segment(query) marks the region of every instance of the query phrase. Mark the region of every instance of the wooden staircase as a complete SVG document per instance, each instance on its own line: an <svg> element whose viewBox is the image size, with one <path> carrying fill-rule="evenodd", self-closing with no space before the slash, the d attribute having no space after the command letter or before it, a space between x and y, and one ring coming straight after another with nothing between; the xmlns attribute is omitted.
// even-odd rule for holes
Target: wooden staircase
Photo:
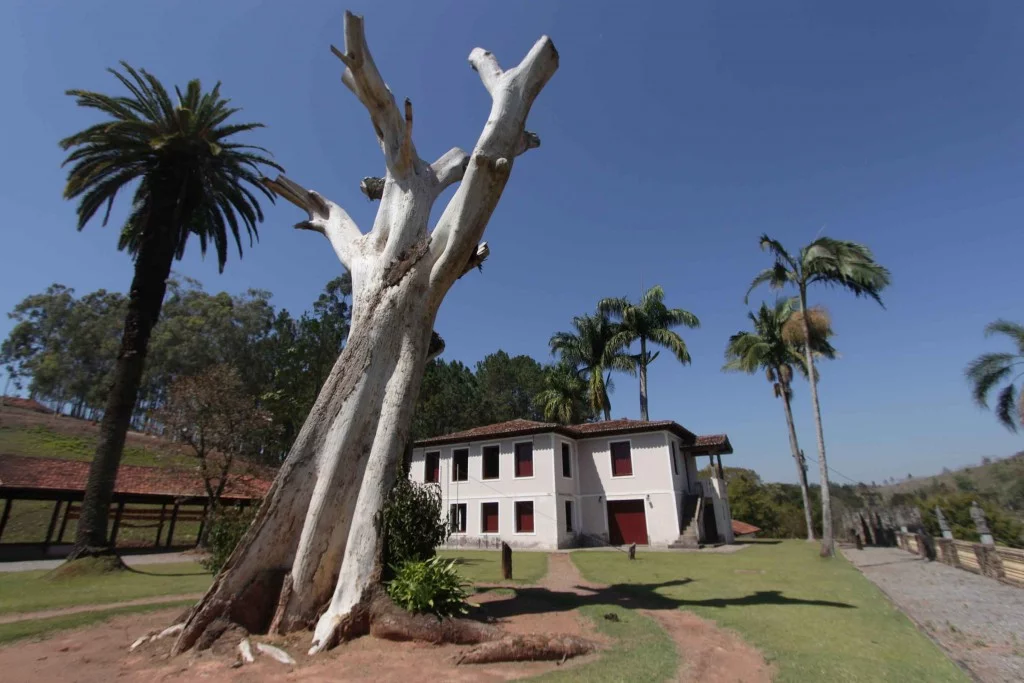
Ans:
<svg viewBox="0 0 1024 683"><path fill-rule="evenodd" d="M684 494L683 507L681 518L682 533L677 540L669 545L669 549L693 549L702 547L700 540L699 528L701 516L700 512L704 502L701 495Z"/></svg>

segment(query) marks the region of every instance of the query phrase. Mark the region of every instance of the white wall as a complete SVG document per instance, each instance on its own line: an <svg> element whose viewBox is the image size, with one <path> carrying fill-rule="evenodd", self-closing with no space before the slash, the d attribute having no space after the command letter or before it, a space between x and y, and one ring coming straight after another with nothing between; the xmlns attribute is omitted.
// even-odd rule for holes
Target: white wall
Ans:
<svg viewBox="0 0 1024 683"><path fill-rule="evenodd" d="M644 500L649 544L668 545L680 536L678 496L675 489L682 478L673 475L668 443L670 436L665 432L646 433L584 439L578 441L581 495L586 498L583 504L587 534L593 528L599 529L603 540L608 540L607 500ZM610 443L629 441L633 475L612 476ZM604 500L598 501L592 500L596 495Z"/></svg>
<svg viewBox="0 0 1024 683"><path fill-rule="evenodd" d="M425 453L440 452L440 483L445 513L451 503L465 503L467 507L467 526L465 534L453 534L449 542L452 546L466 545L497 546L503 541L514 547L558 547L558 517L555 492L555 473L551 434L539 435L414 449L410 471L412 481L423 482L425 471ZM514 445L520 442L533 442L533 475L529 477L514 477ZM534 532L519 533L515 531L514 501L532 501L534 505ZM497 534L482 534L481 504L486 502L499 502L499 530ZM499 478L483 480L483 446L499 445ZM469 448L468 481L452 482L452 451ZM561 468L560 453L558 459L559 473Z"/></svg>

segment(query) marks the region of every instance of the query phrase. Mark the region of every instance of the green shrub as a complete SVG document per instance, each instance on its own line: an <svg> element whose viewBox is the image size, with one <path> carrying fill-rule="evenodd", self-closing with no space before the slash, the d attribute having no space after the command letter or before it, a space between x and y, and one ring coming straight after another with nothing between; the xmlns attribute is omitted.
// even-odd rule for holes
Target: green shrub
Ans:
<svg viewBox="0 0 1024 683"><path fill-rule="evenodd" d="M212 515L206 539L205 550L209 553L207 557L199 561L202 566L216 575L226 562L253 521L258 506L254 505L246 508L231 507L220 508Z"/></svg>
<svg viewBox="0 0 1024 683"><path fill-rule="evenodd" d="M431 613L441 617L449 617L467 612L465 601L467 596L466 585L455 568L455 560L435 557L425 561L407 561L394 568L394 577L387 585L387 592L394 602L405 610L415 613Z"/></svg>
<svg viewBox="0 0 1024 683"><path fill-rule="evenodd" d="M418 484L401 475L389 494L382 513L385 548L385 566L397 566L408 561L423 561L434 557L436 548L447 540L450 532L447 517L443 516L441 490L438 484Z"/></svg>

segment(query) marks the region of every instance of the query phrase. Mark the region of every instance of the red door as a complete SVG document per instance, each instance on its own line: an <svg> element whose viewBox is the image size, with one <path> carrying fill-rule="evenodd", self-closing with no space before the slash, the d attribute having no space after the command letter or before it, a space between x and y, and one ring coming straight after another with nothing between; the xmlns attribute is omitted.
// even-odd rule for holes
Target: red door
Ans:
<svg viewBox="0 0 1024 683"><path fill-rule="evenodd" d="M624 500L622 501L608 501L607 506L610 541L611 545L623 545L635 543L639 545L648 545L644 500Z"/></svg>

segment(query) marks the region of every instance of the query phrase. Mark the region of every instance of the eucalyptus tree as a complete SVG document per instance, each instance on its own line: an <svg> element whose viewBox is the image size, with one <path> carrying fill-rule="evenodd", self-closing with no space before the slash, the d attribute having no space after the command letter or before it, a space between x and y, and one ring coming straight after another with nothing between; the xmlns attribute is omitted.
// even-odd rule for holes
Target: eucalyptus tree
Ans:
<svg viewBox="0 0 1024 683"><path fill-rule="evenodd" d="M63 197L77 200L77 226L80 231L101 210L106 225L118 193L135 184L131 209L119 235L118 249L129 252L135 263L121 344L100 428L100 437L90 469L72 558L111 551L107 536L107 514L126 435L133 414L144 367L151 332L158 319L173 261L183 257L189 237L195 234L203 254L212 242L222 271L232 238L241 254L243 229L251 241L263 216L259 203L249 186L272 199L272 195L259 183L260 167L281 168L260 148L234 141L236 135L261 127L259 123L228 123L238 110L220 95L220 83L206 93L198 80L189 81L184 92L176 88L177 105L157 77L122 62L123 72L112 68L110 72L130 94L110 95L83 90L68 90L78 106L98 111L104 119L60 141L60 146L69 153L64 163L70 167Z"/></svg>
<svg viewBox="0 0 1024 683"><path fill-rule="evenodd" d="M503 71L492 53L476 48L468 58L491 97L491 113L471 154L455 147L431 163L420 157L413 140L413 105L408 99L400 108L376 66L367 45L362 18L345 13L345 50L331 49L344 66L341 80L365 108L384 159L385 178L365 178L361 186L369 198L381 201L373 227L365 234L340 205L284 176L265 181L267 187L308 214L296 227L323 235L352 278L352 319L347 341L250 528L203 599L192 609L173 648L176 653L192 647L211 625L234 619L251 631L293 632L312 628L311 655L368 630L371 604L380 596L382 538L377 520L402 462L410 436L413 412L427 361L443 351L443 343L432 329L438 309L455 281L479 265L489 251L480 241L509 177L517 156L539 145L539 138L523 128L534 101L558 67L558 55L549 37L539 39L519 65ZM431 208L447 187L459 185L430 231Z"/></svg>
<svg viewBox="0 0 1024 683"><path fill-rule="evenodd" d="M620 371L632 374L636 372L633 359L620 349L615 349L612 344L618 328L603 314L576 316L573 320L573 332L558 332L550 338L549 343L553 355L557 355L563 363L573 367L587 380L589 409L595 414L603 413L605 420L610 420L610 400L609 395L610 371Z"/></svg>
<svg viewBox="0 0 1024 683"><path fill-rule="evenodd" d="M1024 385L1020 389L1014 384L1024 376L1024 325L1000 319L985 327L985 336L1000 335L1008 337L1015 347L1012 352L988 353L981 355L969 364L965 373L971 385L974 399L983 408L988 408L988 397L998 385L1004 384L997 396L995 410L998 420L1008 429L1014 432L1018 431L1018 425L1024 426Z"/></svg>
<svg viewBox="0 0 1024 683"><path fill-rule="evenodd" d="M875 261L869 248L858 243L821 237L800 249L795 255L788 252L781 243L763 234L760 239L761 249L770 252L774 259L773 265L759 273L752 282L747 293L747 300L752 290L765 283L776 289L791 287L797 290L798 312L804 339L811 339L810 316L801 314L808 310L808 289L817 284L846 290L858 297L866 296L882 305L880 294L890 283L890 272ZM812 344L804 344L804 354L810 379L809 384L817 438L822 505L822 556L831 556L835 553L829 477L820 406L817 389L818 375L815 370Z"/></svg>
<svg viewBox="0 0 1024 683"><path fill-rule="evenodd" d="M686 365L692 361L685 342L673 328L681 326L696 328L700 325L698 318L688 311L679 308L669 309L664 303L664 289L657 284L646 291L635 305L626 298L607 298L599 302L598 308L600 312L618 320L617 330L611 342L612 349L627 350L634 341L639 341L639 354L634 356L639 375L641 420L649 421L648 400L647 368L661 352L649 352L647 346L648 342L670 351L681 364Z"/></svg>
<svg viewBox="0 0 1024 683"><path fill-rule="evenodd" d="M808 368L801 344L787 341L786 326L791 320L795 309L793 299L777 299L772 308L763 302L756 315L752 312L747 313L754 331L742 331L730 336L725 352L726 362L722 370L744 372L751 374L763 371L776 397L782 398L792 456L797 466L799 486L801 490L808 541L815 540L810 494L808 489L806 460L799 446L791 408L793 369L808 377ZM827 317L823 312L813 310L810 324L812 353L818 357L835 358L835 351L826 339L832 334Z"/></svg>

